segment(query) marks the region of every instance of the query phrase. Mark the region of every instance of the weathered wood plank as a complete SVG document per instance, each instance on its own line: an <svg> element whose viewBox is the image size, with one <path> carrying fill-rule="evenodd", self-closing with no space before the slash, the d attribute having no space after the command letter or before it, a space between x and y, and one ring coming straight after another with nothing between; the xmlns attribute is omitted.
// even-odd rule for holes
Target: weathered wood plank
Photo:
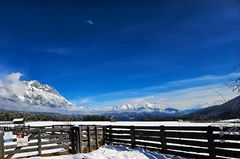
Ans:
<svg viewBox="0 0 240 159"><path fill-rule="evenodd" d="M38 151L38 148L30 148L28 149L21 149L13 150L5 151L4 154L6 155L8 155L13 154L11 155L19 153L24 153L29 152Z"/></svg>
<svg viewBox="0 0 240 159"><path fill-rule="evenodd" d="M164 126L166 131L170 130L174 130L179 131L179 130L190 131L207 131L207 127L205 126Z"/></svg>
<svg viewBox="0 0 240 159"><path fill-rule="evenodd" d="M217 148L215 149L216 155L229 157L229 158L233 157L234 158L239 158L240 154L240 151L234 151L230 150L218 149Z"/></svg>
<svg viewBox="0 0 240 159"><path fill-rule="evenodd" d="M55 135L46 134L48 135L44 134L45 135L40 138L45 139L52 139L56 138L69 137L69 134L61 134L63 135L59 134L53 134Z"/></svg>
<svg viewBox="0 0 240 159"><path fill-rule="evenodd" d="M161 148L162 152L166 152L167 149L166 144L167 146L166 141L165 128L164 126L160 126L160 134Z"/></svg>
<svg viewBox="0 0 240 159"><path fill-rule="evenodd" d="M137 135L135 137L136 140L142 140L151 141L160 142L161 140L161 138L159 137L143 136Z"/></svg>
<svg viewBox="0 0 240 159"><path fill-rule="evenodd" d="M45 145L50 144L60 143L60 141L56 139L53 139L49 141L43 141L42 140L41 145ZM17 148L17 145L15 144L13 145L8 145L4 146L4 150L5 148L6 150L9 149ZM26 146L22 146L22 148L27 147L33 146L37 146L38 144L38 142L34 142L32 143L28 143L28 145Z"/></svg>
<svg viewBox="0 0 240 159"><path fill-rule="evenodd" d="M187 132L165 132L166 137L179 138L184 138L199 139L207 139L207 134L205 133Z"/></svg>
<svg viewBox="0 0 240 159"><path fill-rule="evenodd" d="M120 129L118 128L126 129L130 129L132 127L130 126L124 126L116 125L118 126L114 125L110 125L106 126L107 129L112 128L112 129L116 128Z"/></svg>
<svg viewBox="0 0 240 159"><path fill-rule="evenodd" d="M222 135L218 134L213 134L213 137L216 141L217 139L222 140L236 140L240 141L240 135L236 135L226 134Z"/></svg>
<svg viewBox="0 0 240 159"><path fill-rule="evenodd" d="M134 142L137 144L135 145L141 145L147 147L147 146L152 147L156 147L157 150L158 148L158 151L161 147L162 146L161 143L154 143L139 141Z"/></svg>
<svg viewBox="0 0 240 159"><path fill-rule="evenodd" d="M131 140L127 140L117 139L112 139L112 143L113 142L126 143L131 144Z"/></svg>
<svg viewBox="0 0 240 159"><path fill-rule="evenodd" d="M118 130L114 129L116 130L111 130L112 133L115 134L113 133L120 134L130 134L131 133L130 130ZM106 131L109 132L109 130Z"/></svg>
<svg viewBox="0 0 240 159"><path fill-rule="evenodd" d="M91 138L90 131L90 127L89 126L87 127L88 137L87 135L88 139L88 150L90 153L91 149Z"/></svg>
<svg viewBox="0 0 240 159"><path fill-rule="evenodd" d="M4 159L4 137L3 139L4 132L2 131L0 131L0 159Z"/></svg>
<svg viewBox="0 0 240 159"><path fill-rule="evenodd" d="M174 155L186 157L198 159L209 159L209 157L206 153L206 155L200 154L196 154L185 152L176 151L172 150L167 150L166 153L169 154L173 154Z"/></svg>
<svg viewBox="0 0 240 159"><path fill-rule="evenodd" d="M134 149L135 147L135 131L134 126L131 126L130 133L131 131L131 148Z"/></svg>
<svg viewBox="0 0 240 159"><path fill-rule="evenodd" d="M78 140L79 144L79 150L80 148L79 152L82 153L82 142L83 138L81 132L82 134L82 126L79 126L78 134L79 136Z"/></svg>
<svg viewBox="0 0 240 159"><path fill-rule="evenodd" d="M41 142L41 131L42 130L38 129L38 155L41 156L42 154L42 150L41 147L42 149Z"/></svg>
<svg viewBox="0 0 240 159"><path fill-rule="evenodd" d="M148 136L154 136L159 137L160 135L160 130L156 131L149 131L145 130L147 131L143 130L135 130L135 134L137 135Z"/></svg>
<svg viewBox="0 0 240 159"><path fill-rule="evenodd" d="M215 158L216 157L215 152L214 141L213 134L213 130L211 126L208 126L207 131L208 146L209 152L209 157L211 158Z"/></svg>
<svg viewBox="0 0 240 159"><path fill-rule="evenodd" d="M199 148L187 146L185 146L177 145L179 146L175 145L167 145L167 149L177 150L184 151L192 152L201 153L209 153L209 151L206 147L205 149L203 148Z"/></svg>
<svg viewBox="0 0 240 159"><path fill-rule="evenodd" d="M200 141L194 140L196 141L192 140L186 140L180 139L182 140L176 139L168 139L167 137L166 142L168 143L181 144L185 145L189 145L203 147L208 147L208 142Z"/></svg>
<svg viewBox="0 0 240 159"><path fill-rule="evenodd" d="M98 135L98 130L96 126L95 127L95 140L96 148L98 149L99 148Z"/></svg>
<svg viewBox="0 0 240 159"><path fill-rule="evenodd" d="M125 139L131 139L131 135L106 135L107 138L111 141L112 138L116 138Z"/></svg>
<svg viewBox="0 0 240 159"><path fill-rule="evenodd" d="M239 149L240 147L240 143L226 142L221 142L223 143L219 142L214 142L215 147L224 148L232 148Z"/></svg>

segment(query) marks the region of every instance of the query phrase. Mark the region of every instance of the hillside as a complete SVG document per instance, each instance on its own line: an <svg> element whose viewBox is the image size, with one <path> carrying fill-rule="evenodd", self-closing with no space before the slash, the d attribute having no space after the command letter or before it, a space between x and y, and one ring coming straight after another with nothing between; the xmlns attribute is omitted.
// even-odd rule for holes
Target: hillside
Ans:
<svg viewBox="0 0 240 159"><path fill-rule="evenodd" d="M187 118L195 120L212 120L227 119L240 118L240 96L237 97L221 105L218 105L205 108L194 112L188 115Z"/></svg>

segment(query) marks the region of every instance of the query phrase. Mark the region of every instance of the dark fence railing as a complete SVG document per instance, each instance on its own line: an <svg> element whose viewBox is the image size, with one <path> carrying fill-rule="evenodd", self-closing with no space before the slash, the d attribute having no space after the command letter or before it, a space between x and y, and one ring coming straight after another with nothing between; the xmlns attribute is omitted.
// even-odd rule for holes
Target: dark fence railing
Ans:
<svg viewBox="0 0 240 159"><path fill-rule="evenodd" d="M41 156L43 150L51 150L61 148L66 149L64 154L69 153L75 154L81 152L88 152L97 148L102 145L103 141L103 126L83 126L61 125L54 125L52 126L38 126L32 127L34 126L12 127L2 127L2 131L0 131L0 159L5 159L12 158L14 155L24 153L37 152L37 155ZM13 141L9 144L5 144L4 137L4 133L12 131L14 135L19 132L26 132L28 135L28 144L25 146L18 146L16 143L16 138L11 140Z"/></svg>
<svg viewBox="0 0 240 159"><path fill-rule="evenodd" d="M42 151L59 148L64 148L67 153L76 154L76 153L89 152L98 148L104 144L121 144L129 146L133 148L140 147L152 150L156 150L162 153L170 154L193 158L219 158L223 159L230 158L240 158L240 131L239 127L225 127L221 128L208 126L209 127L199 126L143 126L107 126L85 125L78 126L66 125L54 125L56 126L34 127L26 126L21 129L18 127L13 127L3 128L0 132L0 159L5 159L13 157L15 154L33 152L37 152L37 155L42 155ZM11 144L4 144L4 131L11 131L15 134L23 129L28 133L28 138L29 142L27 146L23 146L21 147L17 146L15 141Z"/></svg>
<svg viewBox="0 0 240 159"><path fill-rule="evenodd" d="M158 150L163 153L176 155L195 158L240 158L240 130L238 126L234 128L230 127L221 128L208 126L209 127L196 126L192 127L182 126L178 127L172 126L106 126L106 143L111 144L122 144L130 146L133 148L137 147L141 147L153 150Z"/></svg>

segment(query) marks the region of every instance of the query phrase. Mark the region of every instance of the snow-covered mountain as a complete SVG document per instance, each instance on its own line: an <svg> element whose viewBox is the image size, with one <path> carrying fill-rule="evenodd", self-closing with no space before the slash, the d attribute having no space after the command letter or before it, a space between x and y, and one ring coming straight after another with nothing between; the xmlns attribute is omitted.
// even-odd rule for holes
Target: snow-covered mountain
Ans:
<svg viewBox="0 0 240 159"><path fill-rule="evenodd" d="M159 112L170 113L174 113L178 112L178 110L174 108L167 107L167 108L164 106L157 103L146 103L144 104L125 104L118 106L113 107L112 110L112 111L121 112Z"/></svg>
<svg viewBox="0 0 240 159"><path fill-rule="evenodd" d="M28 104L29 106L33 105L51 107L49 108L53 108L76 109L76 106L67 100L61 95L53 88L45 84L41 84L41 83L35 80L32 81L19 81L19 83L11 83L11 81L6 84L2 84L2 86L0 82L0 92L1 90L0 96L0 100L9 101L21 104ZM10 87L14 87L13 89Z"/></svg>

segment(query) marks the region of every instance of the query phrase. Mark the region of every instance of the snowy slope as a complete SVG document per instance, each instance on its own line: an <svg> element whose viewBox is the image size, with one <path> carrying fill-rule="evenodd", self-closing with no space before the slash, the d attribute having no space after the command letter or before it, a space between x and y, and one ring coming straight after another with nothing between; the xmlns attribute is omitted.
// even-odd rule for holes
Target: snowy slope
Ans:
<svg viewBox="0 0 240 159"><path fill-rule="evenodd" d="M42 105L46 105L54 107L61 107L76 108L76 106L70 102L68 101L62 96L53 88L45 84L41 84L37 81L36 80L34 81L28 81L30 82L24 81L24 82L26 86L26 93L21 100L22 100L25 102L32 104Z"/></svg>
<svg viewBox="0 0 240 159"><path fill-rule="evenodd" d="M53 88L45 84L41 84L41 83L35 80L33 81L20 81L20 83L18 83L19 88L15 88L13 92L11 89L11 83L8 85L0 85L0 91L1 91L0 95L0 99L1 103L12 102L22 104L35 105L44 106L52 108L59 108L74 109L77 107L76 106L67 100L61 95Z"/></svg>

